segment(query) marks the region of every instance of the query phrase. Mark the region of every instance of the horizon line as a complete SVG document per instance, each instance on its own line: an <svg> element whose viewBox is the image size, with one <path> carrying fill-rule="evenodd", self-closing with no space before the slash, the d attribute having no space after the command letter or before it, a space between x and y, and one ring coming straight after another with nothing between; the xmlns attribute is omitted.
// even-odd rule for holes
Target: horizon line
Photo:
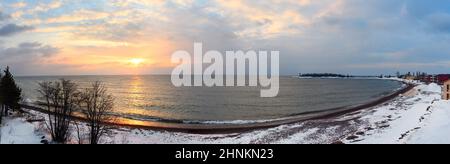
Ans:
<svg viewBox="0 0 450 164"><path fill-rule="evenodd" d="M148 74L71 74L63 75L59 74L49 75L42 75L44 74L38 75L15 75L15 77L54 77L63 76L67 77L74 76L145 76L160 75L164 76L165 75L169 76L172 74L160 73L150 73ZM351 76L380 76L380 74L375 74L371 75L365 74L366 75L358 74L359 75L353 74L348 74ZM299 76L299 74L281 74L278 76ZM396 75L384 74L382 75L385 76L394 76ZM192 74L190 75L197 76L203 76L201 75ZM225 76L230 76L232 75L222 74L222 76L227 75ZM254 76L258 76L256 75L251 75ZM234 76L236 76L235 74Z"/></svg>

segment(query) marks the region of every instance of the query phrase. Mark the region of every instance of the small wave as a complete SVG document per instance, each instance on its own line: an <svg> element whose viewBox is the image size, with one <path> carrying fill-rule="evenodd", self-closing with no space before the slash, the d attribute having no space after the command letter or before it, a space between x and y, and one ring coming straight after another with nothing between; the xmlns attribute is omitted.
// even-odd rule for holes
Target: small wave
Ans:
<svg viewBox="0 0 450 164"><path fill-rule="evenodd" d="M229 120L217 121L219 120L214 121L210 120L211 121L189 120L185 120L184 123L189 124L203 124L220 125L235 125L252 124L265 123L277 121L281 121L286 119L288 118L280 118L278 119L257 120Z"/></svg>
<svg viewBox="0 0 450 164"><path fill-rule="evenodd" d="M120 117L122 118L135 120L144 121L157 122L166 123L187 124L197 124L224 125L235 125L252 124L265 123L277 121L280 121L288 119L290 117L284 118L273 119L257 120L193 120L175 119L171 119L156 117L143 115L135 114L125 114L127 115L119 114L111 114L116 117Z"/></svg>

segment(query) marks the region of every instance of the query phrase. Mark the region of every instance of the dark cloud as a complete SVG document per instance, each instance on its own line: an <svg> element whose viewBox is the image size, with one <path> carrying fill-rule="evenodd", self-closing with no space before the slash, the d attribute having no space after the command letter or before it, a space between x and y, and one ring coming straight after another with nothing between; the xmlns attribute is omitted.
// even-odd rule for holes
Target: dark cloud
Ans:
<svg viewBox="0 0 450 164"><path fill-rule="evenodd" d="M42 45L41 43L33 42L25 42L27 43L22 43L17 46L18 47L4 48L0 48L0 59L9 59L26 58L26 59L38 57L49 57L58 53L59 52L59 48L47 45Z"/></svg>
<svg viewBox="0 0 450 164"><path fill-rule="evenodd" d="M10 36L15 34L31 30L35 29L33 28L35 27L27 26L22 26L14 24L7 24L0 28L0 37Z"/></svg>

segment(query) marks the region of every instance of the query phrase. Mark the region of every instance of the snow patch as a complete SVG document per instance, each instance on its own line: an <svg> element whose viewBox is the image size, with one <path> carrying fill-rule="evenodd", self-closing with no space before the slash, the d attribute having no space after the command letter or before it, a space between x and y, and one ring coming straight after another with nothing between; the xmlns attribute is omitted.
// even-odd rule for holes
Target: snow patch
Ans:
<svg viewBox="0 0 450 164"><path fill-rule="evenodd" d="M432 113L428 119L424 123L425 125L412 136L408 141L408 143L417 144L446 144L450 143L450 101L438 101L431 107Z"/></svg>
<svg viewBox="0 0 450 164"><path fill-rule="evenodd" d="M421 91L426 92L441 93L442 91L442 87L435 83L432 83L428 85L421 85L416 88Z"/></svg>
<svg viewBox="0 0 450 164"><path fill-rule="evenodd" d="M39 144L41 140L41 138L35 133L35 129L36 125L26 122L23 118L5 117L3 121L4 121L0 128L1 134L0 143L3 144Z"/></svg>

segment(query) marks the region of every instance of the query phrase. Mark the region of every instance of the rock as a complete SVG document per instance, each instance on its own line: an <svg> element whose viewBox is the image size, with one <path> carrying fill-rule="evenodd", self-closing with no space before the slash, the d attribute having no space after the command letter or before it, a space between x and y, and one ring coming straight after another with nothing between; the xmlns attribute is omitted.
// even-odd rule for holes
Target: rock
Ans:
<svg viewBox="0 0 450 164"><path fill-rule="evenodd" d="M390 127L390 125L382 125L378 127L381 128L381 129Z"/></svg>
<svg viewBox="0 0 450 164"><path fill-rule="evenodd" d="M357 132L356 135L360 135L361 136L365 134L364 132Z"/></svg>
<svg viewBox="0 0 450 164"><path fill-rule="evenodd" d="M48 140L41 140L41 142L39 143L45 144L49 144Z"/></svg>
<svg viewBox="0 0 450 164"><path fill-rule="evenodd" d="M341 145L346 144L341 141L336 141L330 144L337 145Z"/></svg>
<svg viewBox="0 0 450 164"><path fill-rule="evenodd" d="M347 136L346 140L353 140L358 138L358 136L355 136L353 135L348 137Z"/></svg>
<svg viewBox="0 0 450 164"><path fill-rule="evenodd" d="M373 130L375 129L371 127L367 127L366 130L369 131Z"/></svg>

